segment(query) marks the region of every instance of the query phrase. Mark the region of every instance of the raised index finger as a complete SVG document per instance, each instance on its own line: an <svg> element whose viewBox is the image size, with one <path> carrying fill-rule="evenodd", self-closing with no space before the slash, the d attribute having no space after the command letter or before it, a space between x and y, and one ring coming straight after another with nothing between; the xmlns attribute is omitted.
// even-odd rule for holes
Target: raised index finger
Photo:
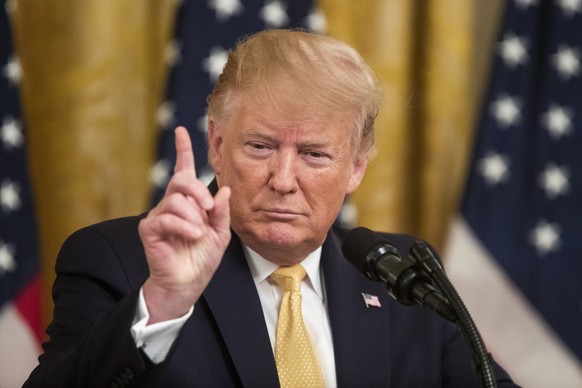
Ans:
<svg viewBox="0 0 582 388"><path fill-rule="evenodd" d="M193 152L191 140L188 132L184 126L178 126L175 130L176 163L175 165L174 172L192 170L196 176L194 154Z"/></svg>

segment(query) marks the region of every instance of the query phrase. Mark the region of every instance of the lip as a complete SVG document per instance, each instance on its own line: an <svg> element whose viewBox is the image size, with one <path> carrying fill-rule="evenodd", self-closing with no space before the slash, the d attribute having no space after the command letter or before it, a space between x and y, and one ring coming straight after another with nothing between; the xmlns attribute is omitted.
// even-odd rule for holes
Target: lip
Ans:
<svg viewBox="0 0 582 388"><path fill-rule="evenodd" d="M266 209L263 209L260 211L269 217L269 218L283 220L291 220L296 218L302 215L302 213L290 209L278 208L270 208Z"/></svg>

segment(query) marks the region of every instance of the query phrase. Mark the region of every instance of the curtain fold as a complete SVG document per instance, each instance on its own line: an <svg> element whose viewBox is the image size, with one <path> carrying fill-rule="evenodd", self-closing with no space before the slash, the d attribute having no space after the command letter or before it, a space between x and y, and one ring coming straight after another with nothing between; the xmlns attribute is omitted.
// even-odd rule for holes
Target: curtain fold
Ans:
<svg viewBox="0 0 582 388"><path fill-rule="evenodd" d="M109 218L141 212L146 209L150 194L149 173L153 159L157 137L155 113L162 95L165 67L163 61L164 47L172 32L176 2L139 2L124 0L106 1L100 0L68 1L42 0L12 0L16 45L22 68L22 93L30 170L37 208L41 243L43 283L43 303L46 323L50 320L52 312L50 288L54 279L54 260L63 241L71 232L85 225Z"/></svg>
<svg viewBox="0 0 582 388"><path fill-rule="evenodd" d="M490 2L486 6L477 1L444 0L434 1L382 0L358 2L347 0L319 0L328 21L328 33L352 44L371 65L378 74L385 93L385 98L377 122L377 135L378 155L369 166L362 184L351 199L357 210L358 218L357 223L374 229L410 233L429 241L439 249L443 246L450 218L457 208L464 182L476 117L489 59L489 51L497 24L490 17L487 24L478 22L499 9L501 1Z"/></svg>

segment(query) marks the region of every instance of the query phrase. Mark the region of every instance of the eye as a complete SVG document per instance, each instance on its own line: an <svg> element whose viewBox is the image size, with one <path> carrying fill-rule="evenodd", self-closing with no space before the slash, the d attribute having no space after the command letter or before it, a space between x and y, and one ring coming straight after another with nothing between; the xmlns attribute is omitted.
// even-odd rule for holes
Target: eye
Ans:
<svg viewBox="0 0 582 388"><path fill-rule="evenodd" d="M326 156L326 155L320 152L316 151L310 151L306 152L306 156L307 155L314 158L321 158Z"/></svg>
<svg viewBox="0 0 582 388"><path fill-rule="evenodd" d="M248 154L253 156L256 157L264 157L268 156L273 149L273 147L269 145L262 142L256 142L252 141L254 142L249 142L245 145L245 149Z"/></svg>
<svg viewBox="0 0 582 388"><path fill-rule="evenodd" d="M331 160L330 155L324 152L319 151L315 150L305 150L302 154L305 161L312 165L317 166L323 166L328 164Z"/></svg>
<svg viewBox="0 0 582 388"><path fill-rule="evenodd" d="M259 143L251 143L248 145L254 149L259 150L268 149L269 147L263 144Z"/></svg>

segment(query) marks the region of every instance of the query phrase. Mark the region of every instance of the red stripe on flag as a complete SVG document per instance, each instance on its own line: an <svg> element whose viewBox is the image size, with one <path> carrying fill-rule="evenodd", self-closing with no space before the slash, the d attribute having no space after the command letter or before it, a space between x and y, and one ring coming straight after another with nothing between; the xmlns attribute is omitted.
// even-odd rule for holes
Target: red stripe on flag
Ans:
<svg viewBox="0 0 582 388"><path fill-rule="evenodd" d="M38 342L41 343L43 339L43 335L42 334L43 330L41 309L40 296L40 280L38 276L35 276L16 297L13 302L22 317L28 324L32 333L34 334Z"/></svg>

